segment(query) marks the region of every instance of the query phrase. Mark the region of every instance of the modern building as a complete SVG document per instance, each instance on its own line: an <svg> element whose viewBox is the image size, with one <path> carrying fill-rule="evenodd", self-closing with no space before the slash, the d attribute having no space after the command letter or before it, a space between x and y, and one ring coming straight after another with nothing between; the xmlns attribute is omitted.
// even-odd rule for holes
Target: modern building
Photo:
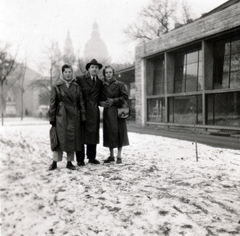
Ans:
<svg viewBox="0 0 240 236"><path fill-rule="evenodd" d="M193 22L176 29L155 39L136 47L135 58L135 85L136 89L135 93L136 103L136 123L143 125L152 125L169 128L194 127L205 130L236 130L240 131L240 0L230 0L209 12Z"/></svg>
<svg viewBox="0 0 240 236"><path fill-rule="evenodd" d="M4 83L4 93L3 98L4 96L4 103L3 110L5 116L20 116L23 109L23 116L38 116L40 111L39 110L40 105L49 105L49 92L46 88L46 86L39 85L39 81L45 81L41 75L27 67L24 74L24 68L22 64L18 64L16 68L13 72L7 79L7 83ZM45 94L47 94L47 99L43 99ZM24 82L23 80L24 77ZM22 93L23 90L23 95Z"/></svg>

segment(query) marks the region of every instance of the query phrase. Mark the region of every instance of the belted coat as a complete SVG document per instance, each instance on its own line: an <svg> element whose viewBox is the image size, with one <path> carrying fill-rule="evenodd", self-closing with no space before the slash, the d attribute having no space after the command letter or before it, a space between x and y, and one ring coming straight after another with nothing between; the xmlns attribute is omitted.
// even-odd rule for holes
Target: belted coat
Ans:
<svg viewBox="0 0 240 236"><path fill-rule="evenodd" d="M68 89L65 83L63 80L57 82L55 86L53 86L50 99L49 118L49 122L56 122L56 127L57 137L59 142L59 146L58 148L62 151L68 152L81 151L83 142L84 142L82 121L86 121L86 113L84 103L83 101L81 88L79 86L75 81L71 82Z"/></svg>
<svg viewBox="0 0 240 236"><path fill-rule="evenodd" d="M112 79L110 83L103 82L101 97L101 101L105 101L109 98L114 99L114 102L112 106L108 108L104 108L103 115L103 146L111 148L115 148L124 146L129 145L129 141L127 131L126 120L124 119L119 119L118 116L117 108L120 107L127 102L128 98L128 92L126 87L123 83L119 81L114 78L115 79Z"/></svg>
<svg viewBox="0 0 240 236"><path fill-rule="evenodd" d="M94 83L91 78L90 73L87 73L81 76L77 76L76 79L77 82L81 88L83 95L83 99L85 104L86 114L86 120L84 128L84 135L85 139L84 143L87 144L98 144L99 142L99 137L100 119L99 102L102 85L102 81L97 77L96 78L96 82Z"/></svg>

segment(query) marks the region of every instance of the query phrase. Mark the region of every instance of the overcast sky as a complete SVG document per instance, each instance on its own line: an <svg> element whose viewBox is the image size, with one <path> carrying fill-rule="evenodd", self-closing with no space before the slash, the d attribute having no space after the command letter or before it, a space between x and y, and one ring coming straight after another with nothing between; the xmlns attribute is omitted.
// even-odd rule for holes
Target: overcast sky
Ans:
<svg viewBox="0 0 240 236"><path fill-rule="evenodd" d="M108 50L113 62L128 62L134 58L129 55L134 55L134 51L135 43L126 43L126 36L122 33L129 23L138 21L138 14L142 8L148 4L151 0L0 0L0 42L8 42L12 43L13 47L21 44L18 59L20 60L27 54L30 67L36 69L38 64L44 58L42 54L43 49L47 47L51 41L58 41L60 50L63 52L64 43L66 39L68 30L69 30L75 53L79 52L81 58L85 44L90 38L92 30L92 26L95 20L98 24L101 37L107 45ZM227 1L225 0L184 0L191 5L192 12L196 18L201 16L202 13L209 11Z"/></svg>

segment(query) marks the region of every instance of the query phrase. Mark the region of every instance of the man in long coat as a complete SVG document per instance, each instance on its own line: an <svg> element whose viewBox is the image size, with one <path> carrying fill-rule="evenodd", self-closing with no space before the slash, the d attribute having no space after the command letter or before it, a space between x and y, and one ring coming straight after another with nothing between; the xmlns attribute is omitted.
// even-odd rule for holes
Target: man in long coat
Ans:
<svg viewBox="0 0 240 236"><path fill-rule="evenodd" d="M100 112L98 106L99 104L100 94L102 86L102 82L97 76L99 71L102 67L102 64L99 64L95 58L91 62L87 63L86 67L87 73L82 76L77 76L76 79L77 82L81 88L83 95L83 99L85 103L86 115L86 121L84 127L84 135L85 139L84 143L86 144L87 148L87 156L89 160L89 163L97 164L101 163L96 159L96 149L99 142L99 134L100 116ZM83 144L82 151L76 152L78 166L84 166L85 149Z"/></svg>

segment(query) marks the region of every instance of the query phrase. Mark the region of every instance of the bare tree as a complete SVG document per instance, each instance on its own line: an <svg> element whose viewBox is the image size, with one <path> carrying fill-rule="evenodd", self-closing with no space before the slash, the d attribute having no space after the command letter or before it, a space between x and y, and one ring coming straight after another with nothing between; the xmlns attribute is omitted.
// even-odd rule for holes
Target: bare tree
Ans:
<svg viewBox="0 0 240 236"><path fill-rule="evenodd" d="M193 21L192 18L193 18L192 15L192 11L190 5L185 1L183 1L182 4L182 13L181 11L182 19L182 23L185 24L191 23Z"/></svg>
<svg viewBox="0 0 240 236"><path fill-rule="evenodd" d="M24 87L24 83L25 77L27 66L27 61L25 60L21 67L21 71L22 69L20 76L21 77L20 80L20 86L21 102L21 120L23 120L23 105L24 107L23 100L23 96L25 91Z"/></svg>
<svg viewBox="0 0 240 236"><path fill-rule="evenodd" d="M0 73L1 91L1 109L2 125L4 125L4 101L5 103L4 94L4 88L3 90L4 83L7 79L10 74L14 71L15 67L15 60L17 55L18 49L17 50L14 56L10 56L12 55L9 53L10 46L9 44L5 44L4 46L0 48Z"/></svg>
<svg viewBox="0 0 240 236"><path fill-rule="evenodd" d="M177 0L153 0L147 7L143 8L139 15L141 20L137 23L134 23L128 26L124 32L130 39L137 40L151 40L154 38L158 37L162 34L168 33L173 27L174 23L180 21L177 13L182 6L183 10L184 16L185 21L190 18L191 14L190 13L190 9L185 1L180 8L179 8Z"/></svg>
<svg viewBox="0 0 240 236"><path fill-rule="evenodd" d="M76 61L77 67L77 72L78 74L82 74L86 73L85 64L84 60L82 58L78 57Z"/></svg>
<svg viewBox="0 0 240 236"><path fill-rule="evenodd" d="M46 50L44 52L48 60L47 65L48 70L49 68L50 82L50 88L52 89L53 82L59 78L60 74L60 62L61 62L63 58L59 49L58 44L57 42L53 42L53 40L47 48L46 46Z"/></svg>

